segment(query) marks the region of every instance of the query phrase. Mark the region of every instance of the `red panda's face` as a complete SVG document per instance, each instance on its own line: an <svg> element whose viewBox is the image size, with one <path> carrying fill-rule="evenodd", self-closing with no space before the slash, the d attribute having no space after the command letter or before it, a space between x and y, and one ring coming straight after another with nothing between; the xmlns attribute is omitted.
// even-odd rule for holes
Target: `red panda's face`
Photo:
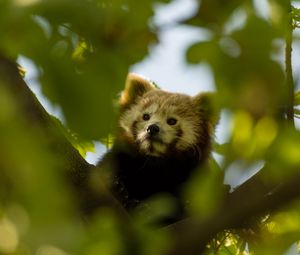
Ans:
<svg viewBox="0 0 300 255"><path fill-rule="evenodd" d="M163 156L171 151L182 151L193 148L193 149L197 150L197 143L200 138L203 124L200 113L195 106L191 97L185 95L165 92L160 90L152 90L136 100L137 101L122 113L120 120L120 125L126 135L131 141L137 145L139 150L146 155L157 156Z"/></svg>
<svg viewBox="0 0 300 255"><path fill-rule="evenodd" d="M119 123L121 130L121 134L131 143L137 146L138 150L146 155L162 157L171 152L177 152L194 150L196 154L199 154L201 141L210 136L213 127L211 113L207 103L208 99L207 94L200 94L194 97L177 93L170 93L156 88L148 81L131 73L128 77L125 89L120 100L121 111Z"/></svg>

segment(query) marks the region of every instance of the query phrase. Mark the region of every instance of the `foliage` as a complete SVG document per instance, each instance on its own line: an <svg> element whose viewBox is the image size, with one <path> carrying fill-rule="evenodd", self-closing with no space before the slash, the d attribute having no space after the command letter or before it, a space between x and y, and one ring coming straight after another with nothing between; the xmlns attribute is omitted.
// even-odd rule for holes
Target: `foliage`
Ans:
<svg viewBox="0 0 300 255"><path fill-rule="evenodd" d="M222 163L212 166L214 172L207 175L202 173L190 182L182 193L192 203L189 213L204 220L214 214L224 199L217 171L225 172L234 167L246 175L246 167L263 161L262 181L269 184L280 183L293 178L300 170L300 133L293 125L293 121L287 117L287 111L292 111L299 118L300 92L295 92L293 79L286 85L286 77L292 74L285 70L284 57L284 46L287 34L291 33L289 22L296 31L299 27L299 9L291 6L288 0L268 0L269 13L263 16L254 1L202 0L193 14L179 24L207 30L210 36L190 46L186 51L186 59L189 64L197 65L204 62L208 64L213 72L219 104L229 113L232 129L226 144L216 146L216 152L222 156ZM66 128L57 120L52 119L55 129L60 130L83 155L93 149L92 141L97 140L105 141L109 147L113 140L111 135L115 126L117 97L122 88L130 66L147 57L149 49L159 43L158 36L161 28L153 24L154 7L168 0L109 0L1 0L0 5L0 55L15 61L22 55L33 61L38 71L38 80L44 95L54 104L61 108L66 122ZM169 233L157 230L153 224L156 216L170 212L172 202L163 197L153 198L154 210L149 217L135 213L130 224L126 225L116 211L109 207L99 209L86 224L78 214L73 191L65 181L65 170L69 163L66 159L67 154L54 152L60 145L52 146L52 137L47 137L40 125L27 119L26 110L14 92L9 89L9 81L0 77L0 254L58 254L112 254L164 254L174 244ZM254 217L241 228L224 230L215 235L207 245L206 254L282 254L300 239L299 203L298 198L282 207L263 211L263 218ZM240 18L240 24L236 26L236 17ZM294 39L294 45L299 44L298 40ZM292 102L292 109L288 109Z"/></svg>
<svg viewBox="0 0 300 255"><path fill-rule="evenodd" d="M156 42L156 35L148 27L149 19L153 14L152 1L143 1L142 5L132 1L86 1L57 0L53 1L31 1L34 3L26 5L27 1L1 1L1 48L10 57L15 59L21 54L33 60L40 71L39 77L44 94L53 102L61 106L69 126L74 130L88 138L99 138L112 129L114 112L112 103L118 92L122 88L129 66L141 60L146 54L148 50L148 45ZM101 122L104 118L107 122Z"/></svg>
<svg viewBox="0 0 300 255"><path fill-rule="evenodd" d="M53 120L56 124L58 129L62 130L61 131L64 135L78 151L83 157L85 157L87 152L95 152L95 145L91 141L83 140L75 133L74 133L69 129L65 126L63 124L59 119L54 116L51 116Z"/></svg>

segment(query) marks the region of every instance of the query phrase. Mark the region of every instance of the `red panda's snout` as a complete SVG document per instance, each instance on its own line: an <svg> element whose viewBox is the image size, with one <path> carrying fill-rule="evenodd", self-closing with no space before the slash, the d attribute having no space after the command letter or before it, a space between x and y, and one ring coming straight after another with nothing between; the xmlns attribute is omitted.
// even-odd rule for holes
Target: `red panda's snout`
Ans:
<svg viewBox="0 0 300 255"><path fill-rule="evenodd" d="M170 131L167 135L166 131L161 124L162 123L157 122L151 123L143 123L143 121L138 123L137 122L135 133L136 131L136 137L135 135L136 142L141 152L147 155L156 156L163 156L166 152L167 151L171 136L173 136L172 135Z"/></svg>
<svg viewBox="0 0 300 255"><path fill-rule="evenodd" d="M158 135L158 134L160 130L159 126L155 124L152 124L148 126L147 129L147 133L150 139L151 139Z"/></svg>

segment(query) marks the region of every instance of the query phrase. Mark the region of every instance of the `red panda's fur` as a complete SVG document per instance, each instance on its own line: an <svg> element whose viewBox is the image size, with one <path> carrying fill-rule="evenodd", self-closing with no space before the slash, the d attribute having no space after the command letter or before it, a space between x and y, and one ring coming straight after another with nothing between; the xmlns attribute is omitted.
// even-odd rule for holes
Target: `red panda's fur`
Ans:
<svg viewBox="0 0 300 255"><path fill-rule="evenodd" d="M210 155L212 138L217 117L211 104L211 93L201 93L194 97L183 94L166 92L157 88L150 82L134 74L129 74L125 88L120 99L120 107L119 126L113 147L97 165L112 173L112 190L123 205L129 210L144 202L150 197L159 193L167 193L179 201L180 192L183 185L198 167L206 163ZM151 124L157 134L153 134L148 130Z"/></svg>

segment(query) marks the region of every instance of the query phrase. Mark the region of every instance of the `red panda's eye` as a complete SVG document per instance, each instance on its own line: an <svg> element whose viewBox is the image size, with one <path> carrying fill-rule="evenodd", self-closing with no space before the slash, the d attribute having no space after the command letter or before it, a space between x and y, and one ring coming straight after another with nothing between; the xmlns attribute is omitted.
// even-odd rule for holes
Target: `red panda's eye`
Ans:
<svg viewBox="0 0 300 255"><path fill-rule="evenodd" d="M167 124L170 125L175 125L177 122L177 120L173 118L168 118L167 120Z"/></svg>
<svg viewBox="0 0 300 255"><path fill-rule="evenodd" d="M147 114L143 114L143 120L148 121L150 119L150 115L146 113Z"/></svg>

